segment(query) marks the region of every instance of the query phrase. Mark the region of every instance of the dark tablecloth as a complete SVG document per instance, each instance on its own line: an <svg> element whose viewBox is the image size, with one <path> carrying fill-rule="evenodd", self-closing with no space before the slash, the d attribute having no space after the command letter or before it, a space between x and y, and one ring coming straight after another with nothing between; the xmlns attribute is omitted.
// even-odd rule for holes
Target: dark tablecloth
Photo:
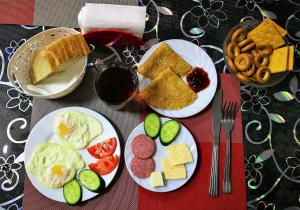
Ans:
<svg viewBox="0 0 300 210"><path fill-rule="evenodd" d="M247 192L247 209L287 209L293 207L300 209L300 98L299 69L288 75L282 82L274 87L259 89L253 87L241 86L241 95L242 103L241 107L244 135L245 169ZM222 48L224 37L231 27L238 23L244 18L251 18L262 19L269 16L289 31L288 41L296 45L300 40L300 2L296 0L229 0L223 1L193 0L183 1L175 0L171 1L161 0L152 1L140 0L139 5L146 5L149 16L145 38L147 45L151 45L161 40L179 38L194 42L204 48L212 58L219 72L227 72L223 59ZM0 207L7 209L18 209L22 208L23 186L25 171L23 161L24 144L29 133L32 108L32 98L16 91L7 80L6 69L8 61L19 46L26 40L46 28L36 26L0 25L0 105L1 109L0 116ZM126 49L119 49L119 53L123 61L131 65L137 63L145 50L130 47Z"/></svg>

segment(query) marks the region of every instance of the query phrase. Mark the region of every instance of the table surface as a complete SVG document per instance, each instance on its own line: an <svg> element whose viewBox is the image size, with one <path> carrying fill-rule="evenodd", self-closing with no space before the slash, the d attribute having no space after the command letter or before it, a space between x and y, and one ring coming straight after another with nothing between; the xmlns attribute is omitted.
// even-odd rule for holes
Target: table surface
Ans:
<svg viewBox="0 0 300 210"><path fill-rule="evenodd" d="M240 92L242 101L241 105L245 159L245 170L247 194L247 209L288 209L288 207L300 207L300 81L299 70L295 70L286 77L284 81L274 87L259 89L248 86L241 86ZM218 1L200 0L178 1L157 0L153 1L145 0L139 0L139 5L146 5L149 18L146 29L145 38L147 45L152 45L162 40L178 38L191 41L205 49L212 58L218 71L227 73L222 52L223 39L230 28L240 22L244 17L262 19L267 16L273 19L288 30L289 43L298 44L300 40L299 32L295 28L300 28L300 3L296 0L234 0ZM8 81L6 74L7 63L17 48L27 39L33 35L45 29L45 27L38 27L11 25L0 25L0 105L1 109L0 138L0 206L6 209L20 209L22 205L24 174L23 153L26 140L30 130L30 122L32 111L32 98L16 91ZM123 61L130 65L137 63L146 50L130 47L125 49L120 54ZM1 17L2 23L32 24L35 19L26 17L22 23L22 18L5 22L5 18ZM0 7L5 4L7 8L17 8L0 0ZM27 5L27 11L34 7ZM7 16L11 15L7 10Z"/></svg>

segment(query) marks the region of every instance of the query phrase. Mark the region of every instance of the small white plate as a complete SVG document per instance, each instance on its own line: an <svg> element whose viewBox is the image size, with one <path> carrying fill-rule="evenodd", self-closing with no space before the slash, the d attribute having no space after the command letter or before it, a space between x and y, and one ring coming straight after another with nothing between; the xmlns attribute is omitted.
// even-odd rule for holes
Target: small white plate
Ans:
<svg viewBox="0 0 300 210"><path fill-rule="evenodd" d="M196 114L202 111L212 100L216 90L218 81L217 74L214 63L206 52L200 47L190 42L183 40L175 39L163 41L166 43L179 55L189 64L194 67L200 67L204 69L208 74L210 81L209 86L205 89L197 93L197 97L195 101L190 105L179 110L172 110L160 109L149 106L154 110L162 115L174 118L182 118L191 116ZM164 42L160 42L149 49L142 58L139 64L139 66L143 64L160 45L160 44ZM139 79L139 91L143 90L151 81L147 78L143 77L142 75L138 73ZM185 78L182 79L186 82Z"/></svg>
<svg viewBox="0 0 300 210"><path fill-rule="evenodd" d="M109 121L100 114L92 110L86 108L78 107L69 107L65 108L59 109L48 114L39 121L34 127L31 131L26 144L25 149L25 166L27 174L31 182L38 191L45 196L53 200L62 202L66 202L63 195L63 188L56 189L52 189L48 188L43 185L33 176L28 172L27 165L33 152L36 147L42 143L46 142L48 140L59 144L61 141L58 136L54 132L54 119L57 115L61 113L69 110L73 110L81 112L94 117L102 124L103 129L103 133L99 136L94 139L89 145L93 145L109 138L115 137L117 141L117 147L114 155L118 155L120 157L121 153L120 148L120 144L118 136L115 130ZM88 164L92 163L97 162L97 159L90 155L86 149L78 150L83 158L86 164L86 168L88 168ZM110 184L114 177L117 171L119 165L110 173L101 177L105 180L106 187ZM99 193L94 193L82 187L82 201L95 197Z"/></svg>
<svg viewBox="0 0 300 210"><path fill-rule="evenodd" d="M153 188L151 185L151 179L150 177L143 179L136 177L131 170L130 164L134 156L132 149L132 142L135 136L142 134L145 134L144 127L144 122L142 122L131 132L126 142L125 149L124 153L126 166L129 173L136 183L146 189L155 192L167 192L175 190L181 187L190 179L194 172L196 168L198 157L197 147L193 137L191 133L187 129L187 128L180 124L180 132L174 141L170 145L178 144L183 143L187 144L192 154L194 162L186 164L185 165L187 173L187 179L169 180L164 180L165 186L161 187ZM160 142L159 138L155 138L156 148L156 152L152 157L155 163L155 171L163 172L163 166L161 162L163 158L167 158L166 146L163 146ZM162 124L169 120L169 118L160 118Z"/></svg>

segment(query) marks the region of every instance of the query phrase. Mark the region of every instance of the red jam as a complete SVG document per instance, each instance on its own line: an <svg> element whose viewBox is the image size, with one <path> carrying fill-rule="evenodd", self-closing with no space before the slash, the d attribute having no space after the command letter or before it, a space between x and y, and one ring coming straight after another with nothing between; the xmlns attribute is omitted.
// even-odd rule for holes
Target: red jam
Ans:
<svg viewBox="0 0 300 210"><path fill-rule="evenodd" d="M205 72L203 68L197 67L187 76L187 82L189 85L196 93L202 90L203 90L209 86L210 82L207 72Z"/></svg>

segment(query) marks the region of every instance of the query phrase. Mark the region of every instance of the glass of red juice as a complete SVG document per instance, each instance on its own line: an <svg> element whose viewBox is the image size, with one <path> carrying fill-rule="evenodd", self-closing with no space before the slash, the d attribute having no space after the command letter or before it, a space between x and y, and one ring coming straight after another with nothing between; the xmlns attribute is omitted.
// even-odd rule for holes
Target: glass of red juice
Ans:
<svg viewBox="0 0 300 210"><path fill-rule="evenodd" d="M115 62L109 65L105 65L99 58L95 62L96 70L96 74L94 82L94 88L97 95L106 105L115 110L119 110L123 108L133 99L136 94L138 90L138 82L139 82L137 74L135 70L121 62Z"/></svg>

